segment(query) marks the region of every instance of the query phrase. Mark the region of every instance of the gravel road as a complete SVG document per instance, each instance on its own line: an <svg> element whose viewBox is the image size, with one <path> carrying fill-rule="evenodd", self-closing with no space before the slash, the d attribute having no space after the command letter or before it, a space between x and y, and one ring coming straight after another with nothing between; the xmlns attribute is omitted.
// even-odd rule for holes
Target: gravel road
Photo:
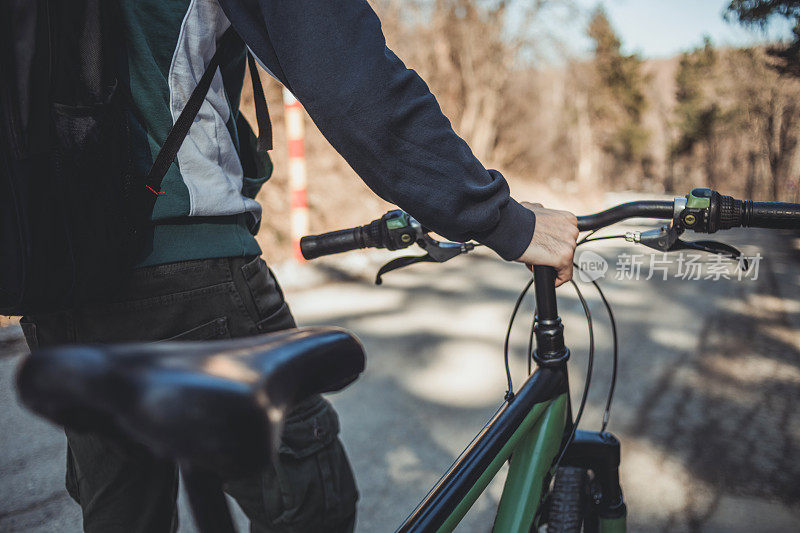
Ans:
<svg viewBox="0 0 800 533"><path fill-rule="evenodd" d="M602 283L615 310L621 341L620 369L610 428L623 442L622 482L628 504L630 531L800 531L800 238L787 234L736 231L723 240L741 246L748 255L762 254L757 279L683 280L676 276L687 267L673 258L665 271L651 272L647 250L611 240L590 246L611 263ZM366 374L346 391L330 396L341 415L343 437L362 491L358 532L393 531L499 405L505 389L502 346L506 323L515 299L529 273L523 268L482 255L458 258L445 265L420 265L387 276L384 286L374 287L367 278L379 265L377 257L356 257L314 270L328 281L313 288L297 289L297 271L278 269L290 283L285 293L301 325L333 324L353 330L362 340L369 356ZM63 490L65 438L59 430L30 415L18 405L12 383L14 370L25 350L24 345L5 335L0 348L0 531L80 531L80 512ZM597 346L593 384L582 428L598 430L610 376L610 332L598 297L582 283L594 315ZM570 286L558 290L568 344L572 348L571 379L573 398L576 402L584 383L588 340L582 309ZM488 532L504 478L502 470L462 523L459 532ZM527 301L512 336L512 371L518 384L525 374L525 348L532 305ZM624 253L644 253L640 280L617 280ZM195 531L182 502L182 531Z"/></svg>

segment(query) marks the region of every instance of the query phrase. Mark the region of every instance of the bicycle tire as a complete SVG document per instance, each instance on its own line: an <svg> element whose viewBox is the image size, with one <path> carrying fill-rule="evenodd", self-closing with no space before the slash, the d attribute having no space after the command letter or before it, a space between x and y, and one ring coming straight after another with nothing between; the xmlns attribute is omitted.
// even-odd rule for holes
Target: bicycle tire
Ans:
<svg viewBox="0 0 800 533"><path fill-rule="evenodd" d="M587 470L576 467L564 466L557 469L552 491L549 496L547 514L548 519L547 528L547 533L581 533L588 496L588 486L589 480Z"/></svg>

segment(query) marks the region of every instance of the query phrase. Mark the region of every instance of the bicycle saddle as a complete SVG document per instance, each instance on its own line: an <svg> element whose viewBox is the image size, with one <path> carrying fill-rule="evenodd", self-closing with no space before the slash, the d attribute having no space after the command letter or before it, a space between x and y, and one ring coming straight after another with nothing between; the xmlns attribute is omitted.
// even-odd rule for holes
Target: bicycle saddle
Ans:
<svg viewBox="0 0 800 533"><path fill-rule="evenodd" d="M23 361L17 377L18 388L22 402L32 410L58 424L78 430L91 430L113 435L123 434L147 446L156 453L227 476L244 474L261 467L278 448L284 415L297 403L315 394L340 390L355 380L364 368L364 353L360 342L348 332L337 328L311 327L252 337L220 341L144 343L101 345L73 345L36 350Z"/></svg>

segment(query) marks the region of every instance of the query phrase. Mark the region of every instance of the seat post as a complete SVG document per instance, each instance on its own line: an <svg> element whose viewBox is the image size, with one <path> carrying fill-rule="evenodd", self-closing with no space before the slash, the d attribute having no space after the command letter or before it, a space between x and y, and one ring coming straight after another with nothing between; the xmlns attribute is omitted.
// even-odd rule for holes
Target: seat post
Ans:
<svg viewBox="0 0 800 533"><path fill-rule="evenodd" d="M218 476L182 463L181 470L193 516L198 529L202 533L236 533L230 512L222 487L222 483Z"/></svg>

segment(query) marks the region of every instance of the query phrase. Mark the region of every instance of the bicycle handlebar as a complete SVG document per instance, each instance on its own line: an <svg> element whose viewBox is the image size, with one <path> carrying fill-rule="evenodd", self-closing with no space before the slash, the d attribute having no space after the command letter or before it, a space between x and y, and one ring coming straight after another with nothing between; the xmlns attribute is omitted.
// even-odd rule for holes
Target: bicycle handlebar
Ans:
<svg viewBox="0 0 800 533"><path fill-rule="evenodd" d="M578 217L578 228L582 231L596 230L630 218L643 218L673 220L683 228L705 233L737 227L752 227L772 229L800 229L800 204L738 200L709 189L694 189L685 197L680 197L672 201L637 201L624 203L598 213ZM408 215L396 209L367 225L302 238L300 244L302 254L307 259L369 247L395 250L407 247L419 241L427 231Z"/></svg>
<svg viewBox="0 0 800 533"><path fill-rule="evenodd" d="M752 227L772 229L800 229L800 204L744 200L738 200L707 189L695 189L685 198L677 198L673 201L638 201L622 204L592 215L578 217L578 226L581 231L595 230L629 218L672 219L677 216L686 227L698 232L709 233L736 227Z"/></svg>
<svg viewBox="0 0 800 533"><path fill-rule="evenodd" d="M328 255L365 248L386 248L390 250L396 250L410 246L419 240L425 232L418 222L401 210L395 210L387 213L382 217L362 226L315 235L302 237L300 243L300 249L304 258L309 260Z"/></svg>
<svg viewBox="0 0 800 533"><path fill-rule="evenodd" d="M800 204L773 202L751 201L744 201L741 217L741 226L746 227L755 227L773 229L796 229L800 223Z"/></svg>
<svg viewBox="0 0 800 533"><path fill-rule="evenodd" d="M345 252L353 250L365 248L371 245L374 246L368 236L368 225L348 229L330 232L318 235L302 237L300 244L301 253L305 259L310 260L323 256Z"/></svg>
<svg viewBox="0 0 800 533"><path fill-rule="evenodd" d="M600 229L609 225L631 218L673 219L674 210L674 201L635 201L618 205L609 209L594 214L578 217L578 227L580 231L587 231Z"/></svg>

